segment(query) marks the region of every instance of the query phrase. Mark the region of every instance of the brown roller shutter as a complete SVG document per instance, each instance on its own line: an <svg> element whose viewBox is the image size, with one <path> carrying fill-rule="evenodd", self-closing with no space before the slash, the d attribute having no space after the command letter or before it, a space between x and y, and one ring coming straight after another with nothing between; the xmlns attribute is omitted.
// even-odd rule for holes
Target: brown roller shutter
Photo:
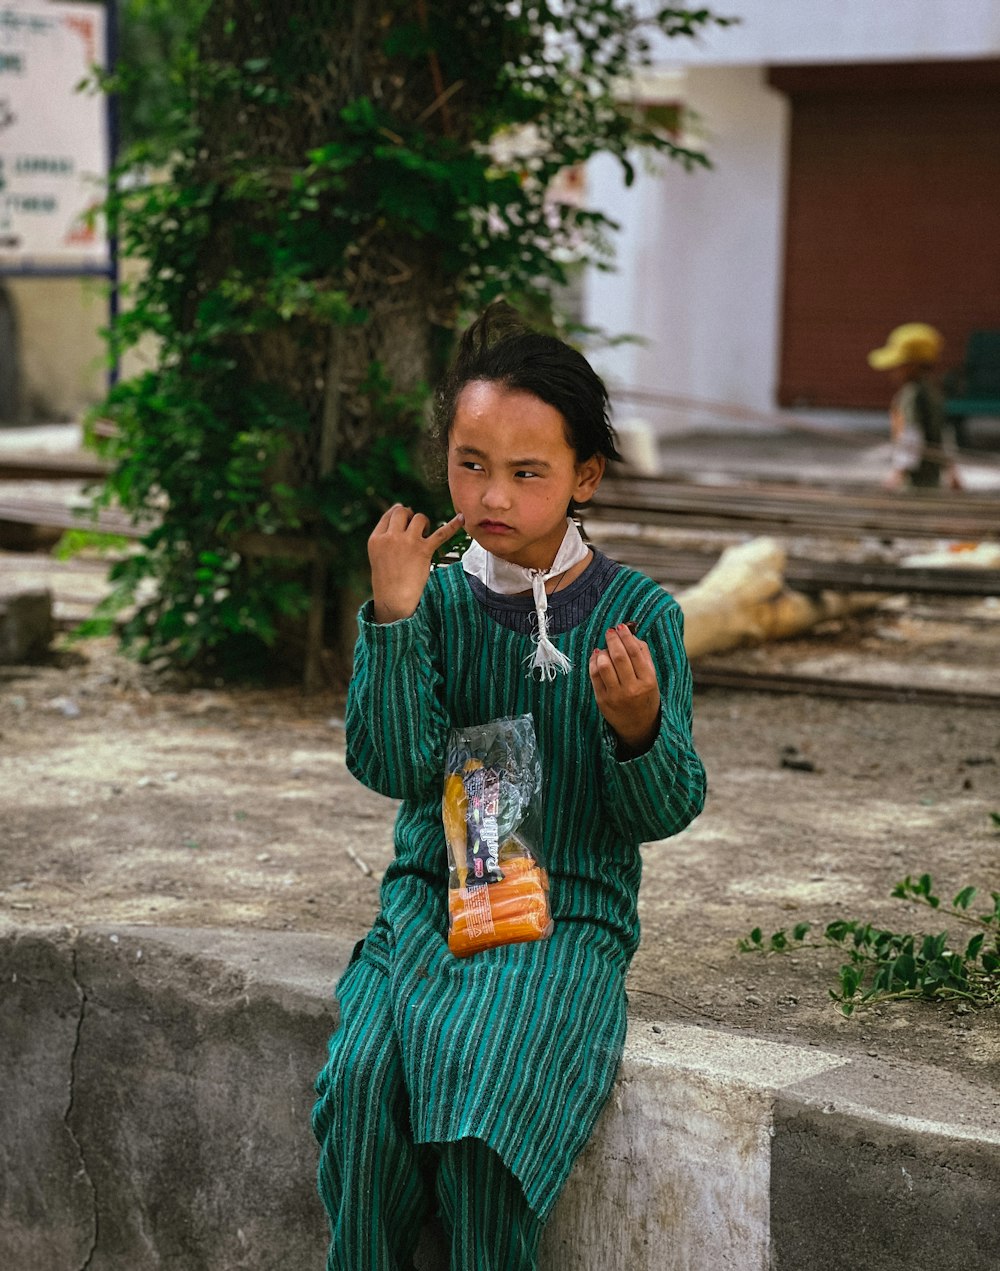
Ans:
<svg viewBox="0 0 1000 1271"><path fill-rule="evenodd" d="M867 367L865 355L896 325L912 321L930 322L946 337L945 365L960 363L967 335L976 328L1000 328L1000 62L981 62L771 69L770 82L790 95L792 111L787 200L784 290L779 401L782 406L877 408L885 406L888 392L884 379Z"/></svg>

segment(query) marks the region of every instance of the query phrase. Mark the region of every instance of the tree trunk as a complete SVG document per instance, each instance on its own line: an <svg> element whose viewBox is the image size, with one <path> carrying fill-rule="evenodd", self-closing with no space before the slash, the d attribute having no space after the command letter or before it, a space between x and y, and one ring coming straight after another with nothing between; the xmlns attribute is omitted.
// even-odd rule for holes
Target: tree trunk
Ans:
<svg viewBox="0 0 1000 1271"><path fill-rule="evenodd" d="M205 64L222 63L235 68L266 63L265 79L282 90L281 104L235 93L222 104L209 97L199 111L205 144L198 161L208 181L214 173L224 188L238 170L265 172L276 185L307 165L309 152L343 135L342 110L363 97L400 118L418 117L435 98L432 67L425 58L388 63L383 49L389 21L398 8L369 0L316 0L291 11L283 0L213 0L200 33L200 60ZM269 472L269 480L298 488L313 486L340 463L364 452L385 425L364 386L375 363L396 393L407 393L434 381L433 328L453 305L451 284L434 253L416 239L376 221L362 227L337 275L326 280L331 290L344 291L366 320L343 327L295 319L242 339L233 351L248 380L278 385L293 395L309 420L307 431L289 430L289 445ZM287 654L304 663L307 685L315 688L323 678L325 631L336 632L333 662L343 662L344 626L352 622L359 581L344 575L336 559L300 567L312 598L308 620L288 631ZM229 274L254 269L238 256L232 216L221 209L202 279L203 294ZM259 233L267 237L277 204L259 204Z"/></svg>

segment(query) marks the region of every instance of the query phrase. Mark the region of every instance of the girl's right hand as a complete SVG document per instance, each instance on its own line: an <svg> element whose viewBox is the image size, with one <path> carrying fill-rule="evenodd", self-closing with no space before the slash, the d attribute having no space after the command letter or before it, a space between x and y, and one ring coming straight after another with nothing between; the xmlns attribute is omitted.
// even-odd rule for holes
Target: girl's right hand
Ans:
<svg viewBox="0 0 1000 1271"><path fill-rule="evenodd" d="M434 553L454 536L464 523L464 516L460 513L438 529L429 534L424 533L431 525L427 517L399 504L395 504L383 514L368 540L368 554L371 567L375 622L388 623L410 617L416 611L429 575Z"/></svg>

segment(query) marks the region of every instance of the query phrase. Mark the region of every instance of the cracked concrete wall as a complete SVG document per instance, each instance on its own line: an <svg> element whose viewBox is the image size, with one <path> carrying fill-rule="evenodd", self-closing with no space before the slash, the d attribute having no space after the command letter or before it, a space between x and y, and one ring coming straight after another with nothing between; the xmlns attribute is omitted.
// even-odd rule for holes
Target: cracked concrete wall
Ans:
<svg viewBox="0 0 1000 1271"><path fill-rule="evenodd" d="M15 942L6 951L35 981L29 1003L11 1004L13 1031L31 1036L54 1088L52 1117L77 1181L71 1224L52 1209L52 1197L67 1193L65 1180L48 1179L37 1189L49 1206L32 1227L14 1213L0 1244L0 1264L17 1251L17 1271L274 1271L275 1267L318 1268L325 1262L326 1222L313 1185L316 1149L307 1130L313 1080L335 1020L331 989L348 956L351 942L265 933L181 932L135 928ZM720 1060L727 1085L692 1070L680 1079L674 1063L689 1064L684 1041L667 1029L647 1053L632 1049L594 1138L584 1152L544 1235L540 1263L559 1270L629 1267L629 1271L661 1271L667 1266L696 1271L766 1271L769 1098L732 1079L744 1056ZM7 1172L18 1176L30 1160L46 1165L53 1149L33 1135L30 1118L46 1116L34 1093L27 1090L26 1120ZM430 1223L417 1256L418 1271L445 1271L449 1258L440 1225ZM47 1048L44 1026L61 1001L66 1017L62 1049ZM55 1250L45 1222L78 1235L72 1247ZM60 985L40 982L38 969L55 961ZM670 1060L660 1063L657 1052L670 1041ZM810 1054L809 1072L822 1062Z"/></svg>
<svg viewBox="0 0 1000 1271"><path fill-rule="evenodd" d="M0 942L0 1206L0 1260L5 1266L23 1271L83 1268L94 1242L94 1197L78 1143L67 1119L73 1111L73 1068L83 997L74 976L74 947L65 936L14 935Z"/></svg>
<svg viewBox="0 0 1000 1271"><path fill-rule="evenodd" d="M317 1151L307 1127L314 1080L336 1017L331 990L350 953L351 940L285 933L133 928L70 932L0 930L0 1267L21 1271L316 1271L325 1264L326 1221L313 1184ZM844 1056L720 1031L633 1021L615 1091L543 1234L540 1266L548 1271L794 1271L804 1267L874 1265L885 1271L933 1264L940 1271L993 1271L1000 1263L1000 1230L994 1221L1000 1184L1000 1117L993 1092L968 1088L950 1074L898 1064L897 1079ZM429 1225L418 1260L419 1271L444 1271L449 1259L439 1226Z"/></svg>
<svg viewBox="0 0 1000 1271"><path fill-rule="evenodd" d="M96 1198L97 1242L86 1271L135 1271L139 1268L214 1271L229 1267L321 1266L326 1239L325 1216L314 1190L315 1150L308 1129L313 1073L321 1061L333 1018L318 1011L316 1001L287 1003L259 991L231 967L194 965L190 954L141 945L133 936L127 940L82 938L78 950L78 976L86 994L70 1122L83 1153Z"/></svg>
<svg viewBox="0 0 1000 1271"><path fill-rule="evenodd" d="M0 1265L23 1271L203 1271L318 1267L324 1263L327 1223L313 1184L316 1154L308 1127L312 1074L321 1065L334 1019L328 994L269 991L232 968L160 942L106 934L46 934L0 939L2 1049L0 1053ZM346 961L347 951L337 946L336 962Z"/></svg>

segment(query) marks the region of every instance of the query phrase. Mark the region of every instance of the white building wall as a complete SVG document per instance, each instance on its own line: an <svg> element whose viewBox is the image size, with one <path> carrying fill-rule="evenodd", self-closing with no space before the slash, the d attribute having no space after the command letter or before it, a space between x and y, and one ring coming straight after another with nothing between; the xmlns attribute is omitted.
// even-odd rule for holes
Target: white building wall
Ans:
<svg viewBox="0 0 1000 1271"><path fill-rule="evenodd" d="M656 51L660 61L678 64L725 65L792 62L805 63L875 61L942 60L996 56L1000 51L1000 4L995 0L727 0L714 0L709 7L720 16L739 16L738 25L710 30L696 40L660 39Z"/></svg>
<svg viewBox="0 0 1000 1271"><path fill-rule="evenodd" d="M99 332L108 322L107 284L97 279L11 277L4 282L18 316L20 371L23 418L28 422L59 422L76 420L105 393L107 384L107 348Z"/></svg>
<svg viewBox="0 0 1000 1271"><path fill-rule="evenodd" d="M611 334L636 333L645 342L594 353L595 364L615 383L767 409L773 405L777 370L785 159L788 111L786 99L766 84L762 67L691 68L684 77L684 101L696 114L700 145L711 155L713 168L686 173L678 163L660 162L655 173L643 166L632 190L623 192L619 168L607 158L594 162L589 172L591 198L623 225L617 240L617 273L589 275L586 290L586 319Z"/></svg>

